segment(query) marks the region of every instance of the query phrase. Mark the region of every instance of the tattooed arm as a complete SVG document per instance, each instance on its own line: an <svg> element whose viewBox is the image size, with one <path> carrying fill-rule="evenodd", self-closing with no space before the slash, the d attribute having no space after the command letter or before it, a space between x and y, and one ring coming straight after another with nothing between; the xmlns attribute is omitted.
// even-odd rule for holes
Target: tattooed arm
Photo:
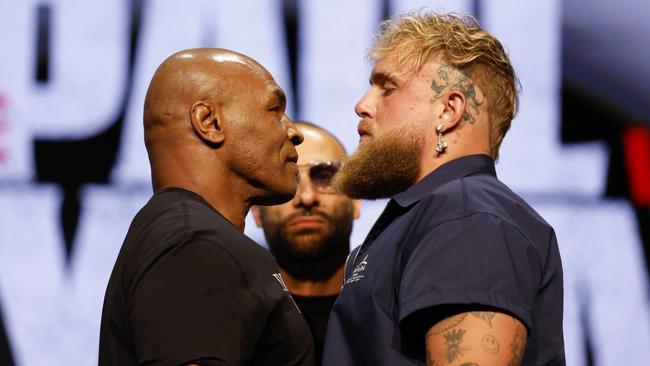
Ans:
<svg viewBox="0 0 650 366"><path fill-rule="evenodd" d="M489 366L496 365L519 366L522 358L527 336L526 328L519 320L507 314L489 311L474 311L470 312L464 312L441 320L428 330L425 337L426 361L428 366Z"/></svg>

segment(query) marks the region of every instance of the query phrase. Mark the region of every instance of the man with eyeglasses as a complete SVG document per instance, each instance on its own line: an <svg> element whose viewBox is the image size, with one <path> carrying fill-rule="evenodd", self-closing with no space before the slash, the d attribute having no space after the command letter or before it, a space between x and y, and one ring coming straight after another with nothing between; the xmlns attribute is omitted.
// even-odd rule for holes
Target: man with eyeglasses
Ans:
<svg viewBox="0 0 650 366"><path fill-rule="evenodd" d="M293 122L304 135L304 142L296 147L299 157L298 164L300 172L299 185L294 199L284 204L275 206L257 206L252 208L257 224L263 228L270 251L276 257L283 277L288 288L311 328L315 343L317 360L321 359L326 326L330 311L341 289L345 261L349 252L349 241L353 220L359 216L359 201L335 192L330 184L332 176L337 172L346 154L343 146L334 136L323 129L307 122Z"/></svg>

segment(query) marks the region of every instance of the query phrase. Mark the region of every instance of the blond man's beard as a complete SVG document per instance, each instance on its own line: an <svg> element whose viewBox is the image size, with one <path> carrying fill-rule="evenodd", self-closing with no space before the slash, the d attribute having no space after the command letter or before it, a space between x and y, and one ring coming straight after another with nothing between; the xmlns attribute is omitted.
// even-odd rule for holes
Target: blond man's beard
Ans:
<svg viewBox="0 0 650 366"><path fill-rule="evenodd" d="M424 135L410 124L398 130L389 132L385 136L371 140L359 146L358 150L346 160L341 170L335 175L333 184L336 189L352 198L365 199L377 199L390 197L405 190L414 184L418 177L424 141Z"/></svg>

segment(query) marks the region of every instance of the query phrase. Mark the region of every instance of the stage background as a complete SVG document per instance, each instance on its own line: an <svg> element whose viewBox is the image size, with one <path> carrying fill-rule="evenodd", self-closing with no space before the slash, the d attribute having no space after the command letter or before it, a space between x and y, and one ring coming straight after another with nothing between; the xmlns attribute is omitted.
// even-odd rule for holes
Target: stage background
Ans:
<svg viewBox="0 0 650 366"><path fill-rule="evenodd" d="M650 326L648 294L648 245L650 241L650 140L649 119L650 47L649 4L641 0L606 1L602 0L489 1L341 0L319 1L113 0L0 0L0 365L96 365L101 306L108 277L131 219L151 194L148 163L143 143L141 121L144 93L156 66L174 51L194 47L225 47L248 54L267 66L289 97L289 117L311 121L333 131L352 152L357 145L355 103L366 91L370 67L365 56L379 21L391 15L425 6L431 9L472 13L506 45L522 84L521 108L504 143L496 170L501 179L524 197L556 228L565 270L565 339L568 365L650 364ZM351 245L359 245L386 202L363 202L362 216L355 224ZM264 238L249 216L245 233L264 246Z"/></svg>

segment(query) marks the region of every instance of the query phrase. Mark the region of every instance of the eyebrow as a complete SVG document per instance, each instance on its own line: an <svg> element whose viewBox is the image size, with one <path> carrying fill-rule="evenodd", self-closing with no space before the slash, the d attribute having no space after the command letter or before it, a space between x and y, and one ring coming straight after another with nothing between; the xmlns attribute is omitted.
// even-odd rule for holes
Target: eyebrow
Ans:
<svg viewBox="0 0 650 366"><path fill-rule="evenodd" d="M378 71L373 71L370 77L369 81L370 85L379 84L383 83L390 82L394 84L398 84L398 80L394 77L392 73L390 74L381 71L377 72Z"/></svg>
<svg viewBox="0 0 650 366"><path fill-rule="evenodd" d="M282 89L278 87L274 87L272 91L272 92L279 100L280 104L287 106L286 105L286 101L287 99L285 94Z"/></svg>

